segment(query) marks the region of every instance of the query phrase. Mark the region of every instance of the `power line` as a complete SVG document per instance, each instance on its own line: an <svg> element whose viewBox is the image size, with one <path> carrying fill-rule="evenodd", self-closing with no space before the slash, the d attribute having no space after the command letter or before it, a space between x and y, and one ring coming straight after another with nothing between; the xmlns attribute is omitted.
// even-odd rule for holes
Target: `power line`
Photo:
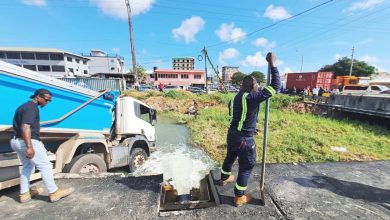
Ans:
<svg viewBox="0 0 390 220"><path fill-rule="evenodd" d="M256 30L248 33L236 38L234 38L228 41L214 44L208 46L208 48L217 46L233 42L234 41L240 39L244 37L248 37L254 34L263 30L265 30L275 26L283 22L293 19L311 11L328 4L334 1L335 0L329 0L325 2L317 5L313 7L303 11L288 18L283 19L279 21L273 23L269 25Z"/></svg>

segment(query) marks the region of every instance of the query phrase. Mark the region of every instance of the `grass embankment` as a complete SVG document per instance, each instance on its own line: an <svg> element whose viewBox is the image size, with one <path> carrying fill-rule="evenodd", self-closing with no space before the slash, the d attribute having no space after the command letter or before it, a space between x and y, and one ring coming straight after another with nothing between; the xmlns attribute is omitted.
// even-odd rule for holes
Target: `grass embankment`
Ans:
<svg viewBox="0 0 390 220"><path fill-rule="evenodd" d="M271 99L268 145L267 162L274 163L309 162L386 160L390 159L390 131L385 128L358 121L339 120L317 116L307 113L299 113L293 110L301 99L284 95L277 95ZM143 93L131 92L127 94L142 100L165 114L187 124L192 133L192 141L194 145L203 148L216 162L221 162L224 158L226 150L226 136L229 123L227 104L229 100L233 98L234 94L223 94L219 93L208 95L198 95L186 92L171 92L165 93L153 92ZM261 161L264 113L264 103L259 115L258 127L261 132L255 137L257 145L258 162ZM193 103L195 99L199 110L196 118L189 117L184 114ZM334 152L330 147L345 147L348 152Z"/></svg>

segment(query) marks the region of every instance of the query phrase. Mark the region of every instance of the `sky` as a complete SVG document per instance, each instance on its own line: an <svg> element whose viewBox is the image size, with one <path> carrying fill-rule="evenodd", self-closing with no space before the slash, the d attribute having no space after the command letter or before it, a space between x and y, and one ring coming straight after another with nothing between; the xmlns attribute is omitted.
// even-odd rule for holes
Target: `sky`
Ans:
<svg viewBox="0 0 390 220"><path fill-rule="evenodd" d="M238 66L241 72L248 73L255 71L267 72L265 56L268 51L274 52L278 58L278 65L280 73L291 72L308 72L317 71L326 64L332 64L342 57L346 56L350 57L354 46L354 58L366 62L381 71L390 72L390 45L388 41L390 32L390 0L240 0L129 0L131 5L135 46L137 63L150 71L154 66L164 69L172 68L172 57L194 57L196 61L196 69L204 69L204 59L200 56L205 46L214 66ZM124 57L126 68L132 68L128 20L125 0L0 0L0 46L43 48L56 48L75 53L89 53L91 49L100 49L109 54L117 54Z"/></svg>

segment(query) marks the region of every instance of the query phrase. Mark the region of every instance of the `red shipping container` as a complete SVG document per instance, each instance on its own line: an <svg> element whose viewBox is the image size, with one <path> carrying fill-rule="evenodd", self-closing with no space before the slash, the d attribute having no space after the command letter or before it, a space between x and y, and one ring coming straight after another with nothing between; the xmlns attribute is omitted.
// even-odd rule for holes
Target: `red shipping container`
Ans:
<svg viewBox="0 0 390 220"><path fill-rule="evenodd" d="M302 73L288 73L287 78L286 87L289 91L294 89L294 87L298 90L302 90L309 87L311 91L314 87L316 87L320 88L321 87L325 90L330 90L331 88L331 84L333 76L333 72L306 72Z"/></svg>

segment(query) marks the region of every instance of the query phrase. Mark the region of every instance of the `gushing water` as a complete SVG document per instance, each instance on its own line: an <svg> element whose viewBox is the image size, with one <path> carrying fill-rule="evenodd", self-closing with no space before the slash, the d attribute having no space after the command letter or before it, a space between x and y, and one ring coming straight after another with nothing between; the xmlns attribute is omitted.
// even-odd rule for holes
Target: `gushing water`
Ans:
<svg viewBox="0 0 390 220"><path fill-rule="evenodd" d="M133 175L137 176L157 174L163 174L165 180L172 178L178 191L179 195L184 194L188 194L192 187L199 188L200 181L211 169L215 168L216 165L212 159L201 149L195 148L188 144L190 137L188 129L184 126L175 124L172 120L159 118L159 122L156 126L157 136L157 146L158 150L152 154L149 158Z"/></svg>

